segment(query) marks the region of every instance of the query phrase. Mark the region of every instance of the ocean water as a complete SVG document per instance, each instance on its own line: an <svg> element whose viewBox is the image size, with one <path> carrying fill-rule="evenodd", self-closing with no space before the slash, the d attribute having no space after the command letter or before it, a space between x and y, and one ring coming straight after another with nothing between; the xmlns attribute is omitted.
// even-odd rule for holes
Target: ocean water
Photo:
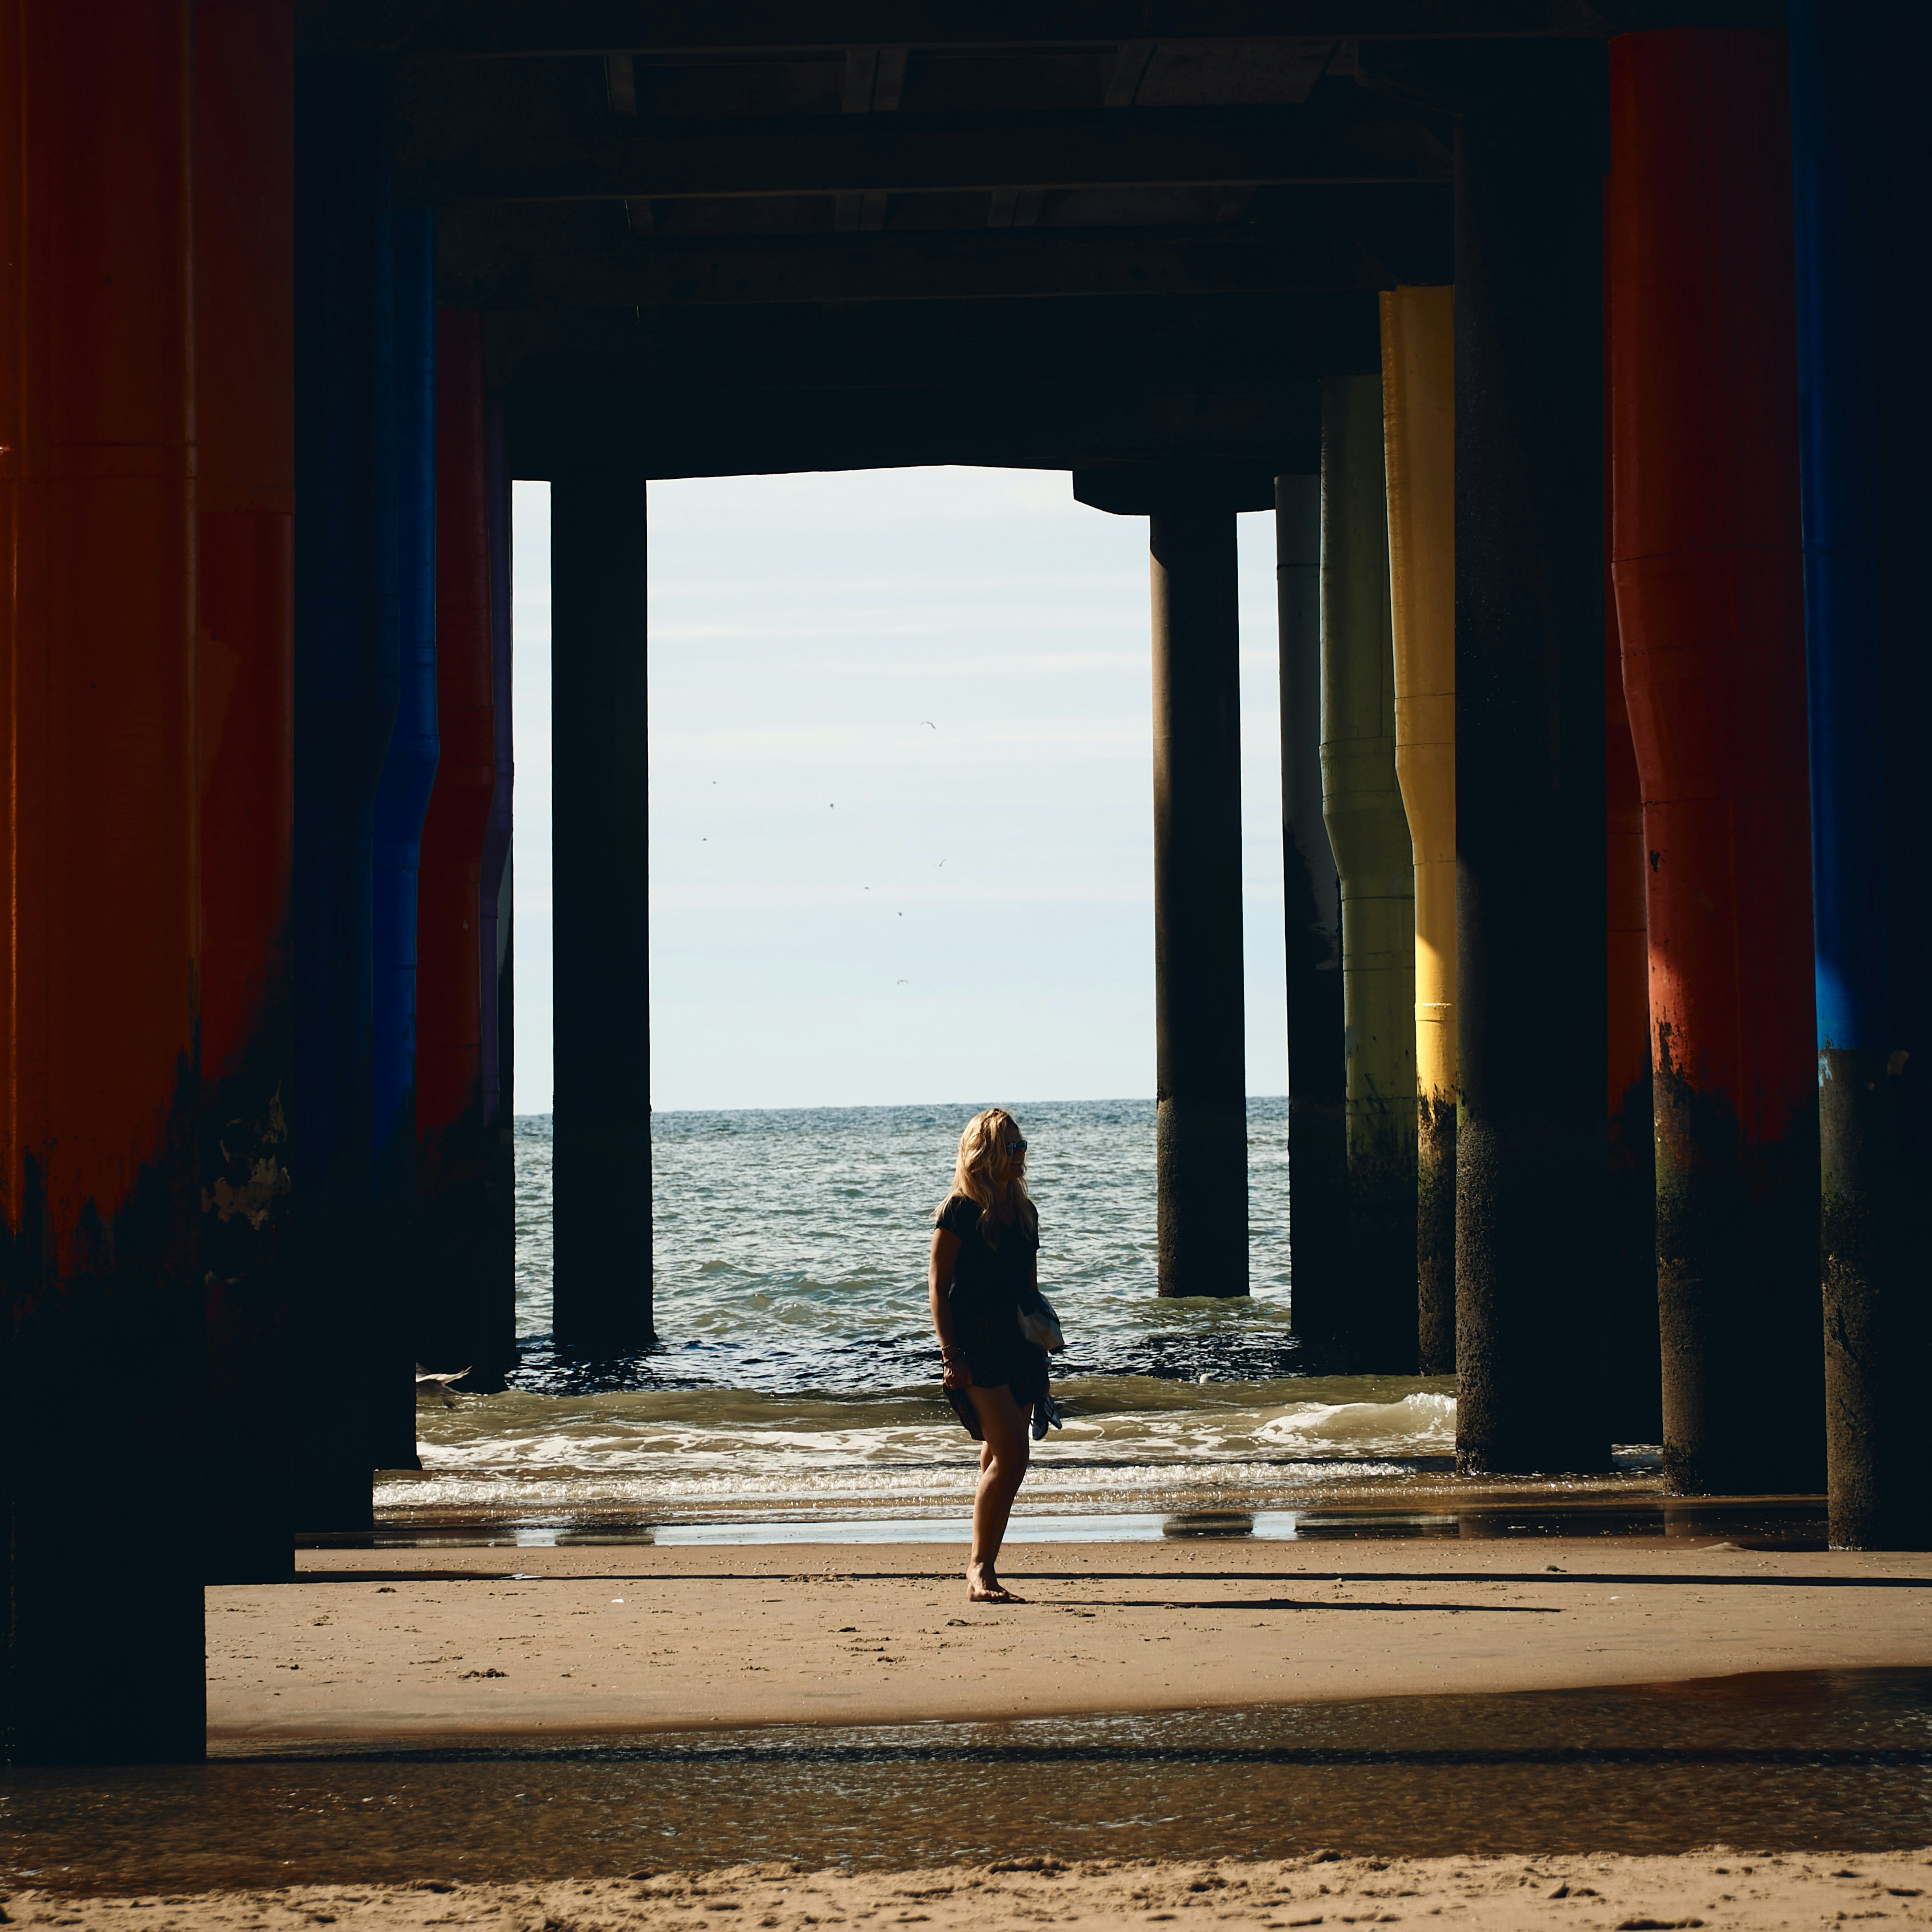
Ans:
<svg viewBox="0 0 1932 1932"><path fill-rule="evenodd" d="M422 1474L385 1479L377 1505L392 1524L483 1521L564 1529L732 1521L964 1518L978 1455L940 1395L923 1276L932 1211L946 1191L958 1132L976 1106L956 1106L656 1114L652 1122L657 1347L621 1362L568 1360L550 1342L551 1120L522 1116L516 1128L520 1366L504 1392L418 1405ZM1154 1105L1147 1100L1018 1106L1042 1228L1041 1286L1057 1305L1070 1344L1052 1366L1066 1426L1036 1448L1022 1513L1282 1511L1314 1503L1345 1482L1402 1492L1448 1469L1455 1434L1453 1380L1337 1375L1289 1330L1286 1101L1249 1102L1251 1294L1246 1300L1160 1300L1155 1293Z"/></svg>

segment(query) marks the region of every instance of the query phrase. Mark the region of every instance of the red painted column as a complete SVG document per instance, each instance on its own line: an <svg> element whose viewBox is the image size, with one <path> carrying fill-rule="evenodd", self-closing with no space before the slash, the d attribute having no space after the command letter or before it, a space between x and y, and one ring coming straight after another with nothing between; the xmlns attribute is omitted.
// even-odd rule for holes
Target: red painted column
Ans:
<svg viewBox="0 0 1932 1932"><path fill-rule="evenodd" d="M1666 1477L1679 1493L1810 1488L1822 1480L1822 1349L1818 1266L1818 1158L1789 122L1784 40L1765 32L1695 30L1628 35L1613 41L1611 214L1614 572L1627 699L1642 789L1657 1160L1658 1245Z"/></svg>
<svg viewBox="0 0 1932 1932"><path fill-rule="evenodd" d="M293 25L292 0L195 0L195 309L199 458L199 687L202 904L202 1018L203 1243L208 1295L209 1394L207 1481L200 1500L212 1580L268 1581L292 1574L293 1491L289 1480L288 1244L293 1201L286 1149L292 1031L290 896L292 859L293 178Z"/></svg>
<svg viewBox="0 0 1932 1932"><path fill-rule="evenodd" d="M482 1046L482 860L496 781L484 406L480 316L447 308L439 313L437 341L437 697L441 756L423 832L418 890L417 1112L424 1259L416 1332L417 1356L430 1366L500 1371L500 1344L490 1316L488 1134L483 1108Z"/></svg>
<svg viewBox="0 0 1932 1932"><path fill-rule="evenodd" d="M1605 751L1606 794L1607 1064L1606 1093L1610 1172L1604 1383L1612 1441L1622 1443L1653 1443L1660 1440L1661 1420L1656 1252L1655 1166L1649 1027L1646 854L1642 789L1623 686L1621 650L1613 599L1606 598L1605 650Z"/></svg>
<svg viewBox="0 0 1932 1932"><path fill-rule="evenodd" d="M18 1761L198 1758L203 1750L202 1556L191 1532L203 1328L197 1164L198 783L196 722L190 0L0 0L0 493L8 565L1 585L7 942L0 955L6 1093L0 1164L8 1245L0 1325L0 1556L7 1600L0 1630L0 1726Z"/></svg>

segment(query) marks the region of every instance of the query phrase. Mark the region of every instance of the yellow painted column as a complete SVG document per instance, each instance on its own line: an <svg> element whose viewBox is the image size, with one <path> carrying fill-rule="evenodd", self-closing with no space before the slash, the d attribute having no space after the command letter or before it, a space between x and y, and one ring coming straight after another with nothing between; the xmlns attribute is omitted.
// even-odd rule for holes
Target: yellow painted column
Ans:
<svg viewBox="0 0 1932 1932"><path fill-rule="evenodd" d="M1456 1120L1457 1093L1454 668L1455 558L1454 287L1406 286L1380 296L1383 397L1394 671L1395 764L1414 850L1416 1064L1418 1098L1418 1247L1419 1358L1422 1373L1444 1376L1455 1372L1454 1288Z"/></svg>
<svg viewBox="0 0 1932 1932"><path fill-rule="evenodd" d="M1322 464L1322 760L1324 815L1341 884L1346 1082L1346 1304L1336 1334L1357 1367L1383 1372L1414 1372L1417 1359L1413 875L1411 839L1397 782L1381 386L1376 376L1330 376L1323 385Z"/></svg>

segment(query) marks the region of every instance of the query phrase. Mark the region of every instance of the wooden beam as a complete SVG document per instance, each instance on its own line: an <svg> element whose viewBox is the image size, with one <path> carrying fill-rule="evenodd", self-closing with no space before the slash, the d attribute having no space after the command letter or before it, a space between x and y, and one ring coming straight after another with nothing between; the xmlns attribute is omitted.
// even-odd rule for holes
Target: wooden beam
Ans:
<svg viewBox="0 0 1932 1932"><path fill-rule="evenodd" d="M1318 448L1318 385L1306 365L1290 363L1270 378L1227 381L1208 388L1077 382L891 386L866 390L764 388L754 393L637 385L613 388L596 382L528 382L512 388L508 400L511 464L518 478L539 479L580 467L637 468L651 478L945 464L1060 469L1129 462L1237 464L1275 473L1298 473L1314 466Z"/></svg>
<svg viewBox="0 0 1932 1932"><path fill-rule="evenodd" d="M457 131L419 124L398 168L398 199L425 202L700 198L975 191L1016 188L1448 181L1450 152L1423 122L1409 118L1346 120L1269 109L1171 110L1090 115L1045 123L1033 116L854 115L687 130L668 124L581 136L530 136L501 124Z"/></svg>
<svg viewBox="0 0 1932 1932"><path fill-rule="evenodd" d="M863 449L865 463L1023 460L1011 449L1069 447L1082 461L1138 460L1142 430L1166 447L1249 458L1270 417L1256 398L1330 372L1376 369L1379 361L1375 295L1364 290L1293 294L1046 300L496 311L485 319L489 386L526 398L549 398L580 438L701 444L706 422L716 427L715 474L754 467L816 467L805 458L752 460L768 445ZM932 456L930 448L972 449L982 416L994 454ZM598 398L637 399L602 415Z"/></svg>
<svg viewBox="0 0 1932 1932"><path fill-rule="evenodd" d="M1648 4L1590 5L1583 0L980 0L973 7L940 6L929 0L301 0L298 16L305 47L429 51L465 57L595 54L623 49L640 53L842 49L857 45L974 49L1058 44L1117 46L1156 39L1600 38L1612 32L1681 26L1764 25L1784 11L1774 0L1648 0Z"/></svg>
<svg viewBox="0 0 1932 1932"><path fill-rule="evenodd" d="M560 239L538 222L502 224L499 208L454 210L441 226L439 298L448 305L491 309L976 299L1370 289L1449 279L1454 255L1450 211L1444 190L1402 189L1396 206L1387 190L1330 191L1306 218L1275 227L1214 230L1004 229L874 234L657 238L647 246L598 248Z"/></svg>

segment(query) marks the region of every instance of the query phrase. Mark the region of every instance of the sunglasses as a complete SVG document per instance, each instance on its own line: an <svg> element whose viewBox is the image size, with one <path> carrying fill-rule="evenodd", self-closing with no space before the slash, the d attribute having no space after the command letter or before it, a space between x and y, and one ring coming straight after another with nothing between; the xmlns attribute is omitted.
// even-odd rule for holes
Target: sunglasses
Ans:
<svg viewBox="0 0 1932 1932"><path fill-rule="evenodd" d="M1004 1144L1005 1150L1010 1156L1025 1151L1029 1144L1025 1139L1008 1139Z"/></svg>

